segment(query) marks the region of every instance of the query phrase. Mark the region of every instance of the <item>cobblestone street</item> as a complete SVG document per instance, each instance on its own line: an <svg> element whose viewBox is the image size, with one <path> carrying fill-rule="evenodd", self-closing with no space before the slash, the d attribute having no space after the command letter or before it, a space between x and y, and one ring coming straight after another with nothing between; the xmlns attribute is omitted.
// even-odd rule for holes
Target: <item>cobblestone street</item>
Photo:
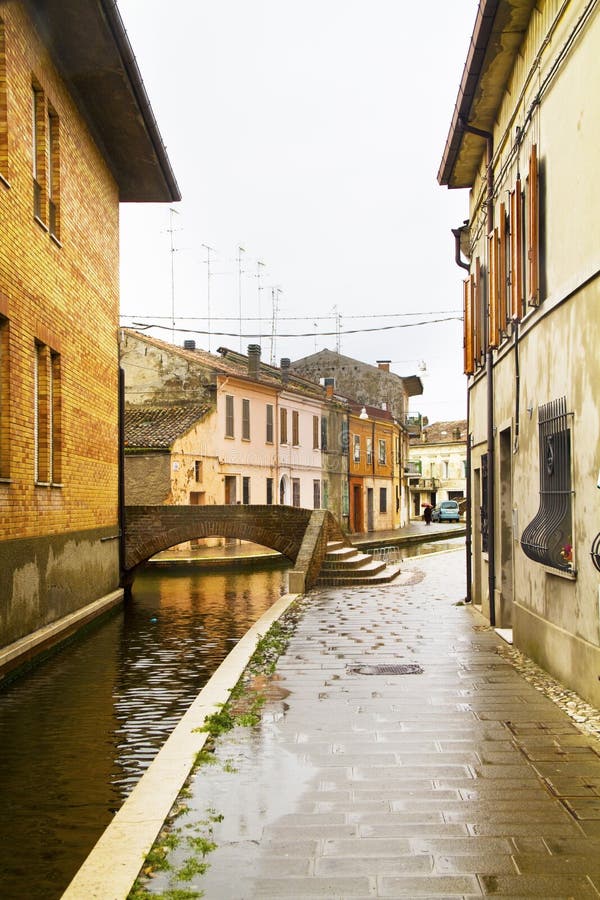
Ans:
<svg viewBox="0 0 600 900"><path fill-rule="evenodd" d="M581 898L600 896L600 742L591 734L584 734L560 706L526 680L513 663L520 660L472 608L464 605L464 552L448 552L405 561L400 579L385 588L325 589L310 594L286 653L280 658L260 725L252 729L238 728L217 740L217 765L203 766L193 778L187 812L177 819L178 830L192 836L208 831L218 848L206 855L209 870L183 884L160 872L147 887L158 892L174 887L203 891L207 900L265 898L479 897L485 895L512 897ZM189 851L184 842L169 855L174 866L181 867ZM375 668L402 666L403 673ZM534 666L523 671L531 679ZM572 700L563 695L565 710Z"/></svg>

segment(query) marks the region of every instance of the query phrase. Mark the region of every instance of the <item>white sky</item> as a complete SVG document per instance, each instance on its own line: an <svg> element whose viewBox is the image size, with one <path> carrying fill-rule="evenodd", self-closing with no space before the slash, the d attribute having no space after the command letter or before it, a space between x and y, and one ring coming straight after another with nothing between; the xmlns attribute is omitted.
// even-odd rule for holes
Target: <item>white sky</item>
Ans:
<svg viewBox="0 0 600 900"><path fill-rule="evenodd" d="M336 349L336 331L335 307L340 316L340 352L373 364L378 359L390 359L397 375L421 375L425 394L411 400L411 409L429 416L430 422L465 417L466 381L462 373L462 324L458 321L345 335L343 331L422 321L443 310L460 317L463 272L455 265L452 229L468 217L468 192L442 189L436 180L476 14L478 0L302 0L169 0L120 0L119 5L183 198L174 215L165 204L122 206L121 310L143 323L161 315L166 329L153 334L170 341L173 300L178 327L208 330L206 244L211 245L211 351L222 345L239 349L240 283L242 317L263 315L265 323L243 321L244 334L261 334L263 338L243 337L241 346L260 341L266 362L271 358L272 286L280 286L278 335L308 333L309 337L276 337L274 358L297 358L323 348ZM209 350L209 336L176 331L177 344L187 336ZM169 219L173 219L175 254L170 251ZM237 261L239 245L245 248L240 280ZM260 295L257 260L263 261Z"/></svg>

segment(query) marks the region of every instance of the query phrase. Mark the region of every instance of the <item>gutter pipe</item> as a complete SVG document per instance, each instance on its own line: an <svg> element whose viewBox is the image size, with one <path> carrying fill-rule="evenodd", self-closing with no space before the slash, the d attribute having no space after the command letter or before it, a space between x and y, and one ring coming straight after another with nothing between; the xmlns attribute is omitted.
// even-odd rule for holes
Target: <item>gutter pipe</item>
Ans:
<svg viewBox="0 0 600 900"><path fill-rule="evenodd" d="M493 350L489 345L489 336L488 334L486 358L487 400L487 446L488 464L487 487L488 541L488 585L490 620L490 625L495 628L496 622L495 597L495 460L494 433L494 395ZM486 208L486 222L488 235L493 231L494 219L493 134L475 127L459 117L459 126L462 130L485 139L486 143L486 179L487 185ZM484 315L484 329L487 334L489 316L489 308L485 304Z"/></svg>

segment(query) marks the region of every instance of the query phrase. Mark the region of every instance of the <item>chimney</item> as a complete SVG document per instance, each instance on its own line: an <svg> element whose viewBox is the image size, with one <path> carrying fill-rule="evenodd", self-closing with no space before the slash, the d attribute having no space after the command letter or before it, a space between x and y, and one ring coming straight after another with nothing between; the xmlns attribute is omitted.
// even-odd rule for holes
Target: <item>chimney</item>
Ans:
<svg viewBox="0 0 600 900"><path fill-rule="evenodd" d="M383 371L389 372L390 368L391 360L377 360L377 364L379 369Z"/></svg>
<svg viewBox="0 0 600 900"><path fill-rule="evenodd" d="M289 381L290 363L290 358L281 358L280 363L281 374L281 378L282 384L286 385Z"/></svg>
<svg viewBox="0 0 600 900"><path fill-rule="evenodd" d="M187 340L184 340L183 348L186 350L194 350L196 349L196 345L195 340L189 339L185 339Z"/></svg>
<svg viewBox="0 0 600 900"><path fill-rule="evenodd" d="M248 374L250 377L258 379L259 377L261 350L260 344L250 344L247 349L248 357Z"/></svg>

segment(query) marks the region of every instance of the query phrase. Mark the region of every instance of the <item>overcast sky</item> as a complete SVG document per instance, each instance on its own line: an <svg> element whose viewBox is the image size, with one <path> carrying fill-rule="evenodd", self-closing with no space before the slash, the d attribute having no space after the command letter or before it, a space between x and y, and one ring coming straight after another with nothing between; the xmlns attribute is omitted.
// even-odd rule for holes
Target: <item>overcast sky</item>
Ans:
<svg viewBox="0 0 600 900"><path fill-rule="evenodd" d="M466 382L462 373L461 270L455 264L451 229L468 217L468 193L439 187L436 179L477 10L477 0L431 0L427 4L391 0L176 0L119 0L119 5L183 198L172 214L167 205L124 205L121 213L122 323L157 322L165 327L150 333L170 341L173 308L177 324L176 343L192 337L204 349L262 343L263 359L298 358L326 347L335 351L337 322L340 352L373 364L387 358L398 375L421 375L425 393L411 401L411 409L428 415L430 422L464 417ZM280 288L275 342L272 324L273 287ZM395 327L452 316L457 318L435 324ZM206 248L210 245L210 326ZM244 337L239 338L240 304Z"/></svg>

